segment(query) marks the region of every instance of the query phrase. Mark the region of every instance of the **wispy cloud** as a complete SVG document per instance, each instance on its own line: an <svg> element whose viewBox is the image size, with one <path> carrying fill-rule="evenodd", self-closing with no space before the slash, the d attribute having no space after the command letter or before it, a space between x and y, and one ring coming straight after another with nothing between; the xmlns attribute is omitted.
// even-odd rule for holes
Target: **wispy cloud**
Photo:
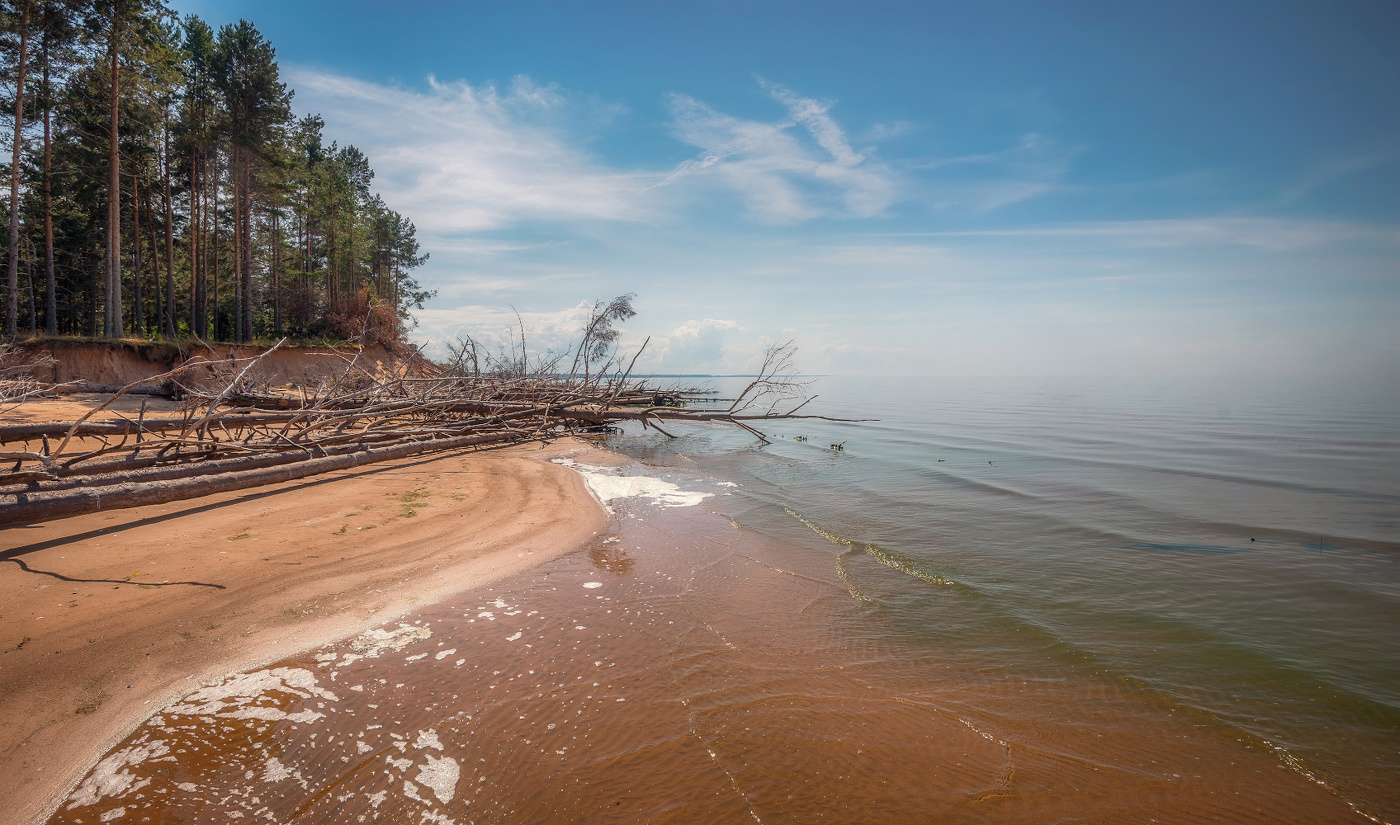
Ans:
<svg viewBox="0 0 1400 825"><path fill-rule="evenodd" d="M911 164L909 168L926 173L930 181L927 197L936 205L985 213L1051 193L1061 186L1070 169L1073 153L1037 131L1023 134L1014 145L997 151L932 159Z"/></svg>
<svg viewBox="0 0 1400 825"><path fill-rule="evenodd" d="M1273 252L1286 252L1345 243L1368 242L1389 246L1400 244L1400 227L1355 223L1266 218L1220 217L1162 220L1104 221L1032 227L925 233L926 237L955 238L1065 238L1096 239L1145 248L1177 247L1242 246Z"/></svg>
<svg viewBox="0 0 1400 825"><path fill-rule="evenodd" d="M577 148L578 119L606 119L612 113L572 104L558 88L518 77L503 91L490 84L445 83L431 79L427 91L374 83L334 74L301 69L289 73L299 104L325 116L329 135L348 135L370 158L377 174L376 186L394 207L412 215L421 228L436 233L488 230L528 220L639 220L645 215L643 194L653 175L608 167Z"/></svg>
<svg viewBox="0 0 1400 825"><path fill-rule="evenodd" d="M419 324L414 337L424 342L424 351L431 357L443 357L458 339L469 335L490 353L519 349L522 340L533 355L573 351L593 304L582 301L560 310L518 312L508 307L467 305L451 309L427 309L417 313ZM753 367L761 355L764 343L747 338L736 320L707 318L683 321L664 334L652 334L636 364L637 372L738 372ZM642 346L646 336L621 325L623 335L619 351L634 355Z"/></svg>
<svg viewBox="0 0 1400 825"><path fill-rule="evenodd" d="M376 185L394 207L413 215L423 231L443 237L493 230L532 221L652 221L686 197L660 191L687 178L706 174L740 196L751 214L770 223L791 223L820 216L870 217L880 214L894 201L894 175L867 150L857 150L830 111L834 103L801 96L783 86L759 81L786 115L773 121L747 120L728 115L687 94L669 95L670 131L675 138L701 150L699 156L669 170L612 166L581 148L618 113L616 108L577 99L557 87L518 77L504 88L430 79L426 89L377 83L325 72L297 68L289 73L300 106L325 116L330 136L347 135L369 156L377 174Z"/></svg>
<svg viewBox="0 0 1400 825"><path fill-rule="evenodd" d="M1288 205L1305 199L1315 191L1346 179L1363 171L1393 163L1400 159L1400 155L1394 152L1388 153L1339 158L1316 165L1283 192L1279 200L1279 205Z"/></svg>
<svg viewBox="0 0 1400 825"><path fill-rule="evenodd" d="M842 126L829 114L833 103L801 96L782 86L760 81L773 99L787 109L787 117L773 121L747 120L728 115L689 95L672 94L670 100L672 134L678 139L701 150L700 155L677 166L658 186L667 186L700 174L712 175L741 196L751 214L768 222L789 223L831 214L865 217L881 214L894 200L894 184L887 168L864 152L853 150Z"/></svg>

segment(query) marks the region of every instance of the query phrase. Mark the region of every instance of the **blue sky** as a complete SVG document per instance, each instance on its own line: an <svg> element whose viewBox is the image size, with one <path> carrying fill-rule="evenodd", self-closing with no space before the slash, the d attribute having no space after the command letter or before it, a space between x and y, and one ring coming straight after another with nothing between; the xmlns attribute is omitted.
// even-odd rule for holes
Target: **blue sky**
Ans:
<svg viewBox="0 0 1400 825"><path fill-rule="evenodd" d="M636 291L639 316L627 324L627 343L653 337L641 363L660 372L744 372L770 341L795 338L806 372L898 374L1095 375L1400 375L1400 4L1389 2L594 3L296 2L182 0L174 6L218 24L247 17L275 43L298 113L320 112L331 136L367 152L386 201L415 220L430 259L421 279L440 293L419 316L418 336L432 348L462 332L501 341L519 313L537 346L563 346L588 300Z"/></svg>

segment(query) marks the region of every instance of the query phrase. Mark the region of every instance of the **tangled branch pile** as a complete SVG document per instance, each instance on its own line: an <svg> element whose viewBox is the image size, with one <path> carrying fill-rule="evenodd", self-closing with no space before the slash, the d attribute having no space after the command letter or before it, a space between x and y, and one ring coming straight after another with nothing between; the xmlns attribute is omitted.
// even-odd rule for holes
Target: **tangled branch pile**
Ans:
<svg viewBox="0 0 1400 825"><path fill-rule="evenodd" d="M10 343L0 343L0 411L11 405L20 403L30 397L51 391L51 387L36 379L33 374L39 369L50 366L54 361L50 356L30 356L20 348Z"/></svg>
<svg viewBox="0 0 1400 825"><path fill-rule="evenodd" d="M252 358L193 359L170 371L118 389L107 402L78 420L0 425L0 461L14 464L0 476L0 524L28 523L91 512L167 502L266 485L413 455L600 431L627 420L638 421L669 436L660 422L719 422L741 427L761 438L760 421L782 418L822 418L798 413L809 400L806 384L794 378L791 343L770 348L760 373L727 408L695 407L699 393L663 388L630 377L636 354L624 369L615 351L615 322L631 316L627 297L596 306L579 345L565 355L532 359L524 349L487 357L470 338L459 343L450 364L441 367L410 356L392 376L375 376L362 367L359 355L347 356L335 379L310 392L276 394L256 385L257 366L276 346ZM110 413L112 402L125 395L149 390L152 385L170 388L185 400L179 415L147 416L145 403L135 416ZM566 356L573 358L570 369L559 369Z"/></svg>

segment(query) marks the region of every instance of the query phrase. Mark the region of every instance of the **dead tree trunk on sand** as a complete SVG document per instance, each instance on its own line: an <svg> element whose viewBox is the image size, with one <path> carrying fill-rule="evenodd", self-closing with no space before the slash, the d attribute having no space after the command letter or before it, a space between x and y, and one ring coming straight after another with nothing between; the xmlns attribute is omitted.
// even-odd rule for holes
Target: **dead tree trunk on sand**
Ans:
<svg viewBox="0 0 1400 825"><path fill-rule="evenodd" d="M767 420L826 417L798 413L812 398L793 370L791 343L770 348L759 376L726 408L688 406L685 391L661 389L630 377L630 368L597 346L597 323L574 358L590 362L585 377L557 370L563 356L533 361L524 348L504 360L487 358L484 370L475 345L464 341L448 366L434 365L412 354L390 375L371 375L361 362L362 351L345 357L334 378L312 392L274 394L258 384L258 364L281 344L252 357L215 360L194 359L166 373L118 389L107 402L78 420L0 426L0 462L13 463L8 472L0 472L0 525L28 523L99 511L163 503L274 484L377 462L446 451L596 432L630 419L670 436L662 423L729 424L764 438L757 427ZM118 397L154 390L178 394L187 399L179 415L148 418L144 402L138 415L113 415L107 410Z"/></svg>

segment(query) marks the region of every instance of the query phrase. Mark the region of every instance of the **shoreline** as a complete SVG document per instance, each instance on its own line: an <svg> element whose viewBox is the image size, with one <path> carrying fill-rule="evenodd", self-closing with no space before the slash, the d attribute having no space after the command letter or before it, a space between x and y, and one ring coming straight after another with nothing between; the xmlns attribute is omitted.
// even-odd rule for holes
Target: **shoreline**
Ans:
<svg viewBox="0 0 1400 825"><path fill-rule="evenodd" d="M162 707L205 684L376 628L412 612L574 551L607 525L609 519L578 474L547 459L602 451L578 439L563 439L551 445L531 444L490 451L465 451L394 461L261 488L148 507L87 515L0 531L0 625L0 716L8 720L0 737L0 794L17 822L43 822L104 753Z"/></svg>
<svg viewBox="0 0 1400 825"><path fill-rule="evenodd" d="M697 508L658 493L725 489L712 477L670 473L645 463L621 473L631 481L607 528L576 551L521 568L438 604L415 603L406 619L433 632L372 658L347 640L270 662L330 691L258 686L210 717L188 708L140 726L111 751L112 793L92 784L87 801L58 809L54 822L74 823L207 805L229 817L299 813L315 818L445 821L467 811L526 821L676 818L721 822L835 811L887 811L890 817L1035 822L1058 818L1270 821L1282 809L1313 822L1356 822L1346 798L1182 707L1161 703L1119 679L1086 673L1054 683L988 678L984 659L956 660L915 643L897 644L872 659L867 638L850 623L869 617L865 603L851 597L820 537L794 543L735 520L730 507ZM632 464L614 452L564 450L583 464ZM289 714L281 723L245 712L263 709Z"/></svg>

